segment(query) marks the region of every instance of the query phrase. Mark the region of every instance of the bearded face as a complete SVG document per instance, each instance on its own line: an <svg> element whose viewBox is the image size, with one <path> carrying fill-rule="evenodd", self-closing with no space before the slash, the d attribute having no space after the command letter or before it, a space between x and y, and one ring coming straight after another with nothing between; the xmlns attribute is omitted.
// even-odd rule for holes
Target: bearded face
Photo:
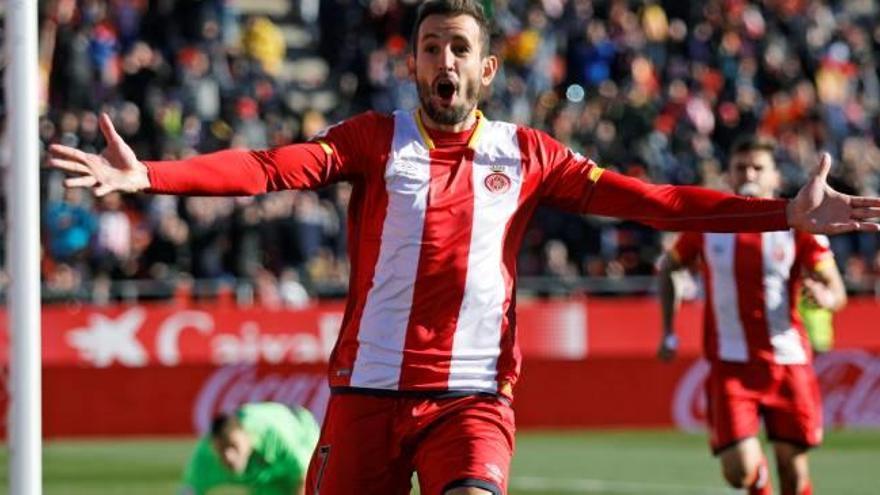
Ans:
<svg viewBox="0 0 880 495"><path fill-rule="evenodd" d="M484 57L482 51L481 30L475 19L465 14L453 17L438 15L427 16L420 26L416 53L411 62L422 110L427 118L434 123L443 126L455 126L464 122L477 106L483 90L494 76L496 62L493 57Z"/></svg>
<svg viewBox="0 0 880 495"><path fill-rule="evenodd" d="M430 82L419 79L417 85L421 107L430 119L439 124L450 126L463 122L476 107L481 96L481 89L479 77L472 77L467 80L461 81L450 75L440 75Z"/></svg>

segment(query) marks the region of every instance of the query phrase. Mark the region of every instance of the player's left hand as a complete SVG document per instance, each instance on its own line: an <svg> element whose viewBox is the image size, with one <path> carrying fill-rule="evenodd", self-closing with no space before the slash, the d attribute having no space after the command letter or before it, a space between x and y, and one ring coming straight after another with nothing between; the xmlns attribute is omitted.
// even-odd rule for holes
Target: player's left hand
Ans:
<svg viewBox="0 0 880 495"><path fill-rule="evenodd" d="M802 295L812 304L821 308L830 309L835 308L837 303L837 297L835 293L827 284L806 276L803 280L803 288Z"/></svg>
<svg viewBox="0 0 880 495"><path fill-rule="evenodd" d="M657 356L661 361L668 362L674 360L677 354L678 339L675 333L668 332L664 334L658 347Z"/></svg>
<svg viewBox="0 0 880 495"><path fill-rule="evenodd" d="M823 153L817 166L812 172L808 181L800 190L795 198L788 204L786 213L789 226L796 229L813 233L836 234L853 231L880 232L880 224L866 220L880 218L880 198L845 195L836 191L826 183L832 160L828 153Z"/></svg>

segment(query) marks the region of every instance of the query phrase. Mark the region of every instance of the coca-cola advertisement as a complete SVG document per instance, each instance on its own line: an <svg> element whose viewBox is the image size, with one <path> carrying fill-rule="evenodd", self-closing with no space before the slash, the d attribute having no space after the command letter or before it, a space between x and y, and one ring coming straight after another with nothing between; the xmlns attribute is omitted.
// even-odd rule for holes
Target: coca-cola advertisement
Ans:
<svg viewBox="0 0 880 495"><path fill-rule="evenodd" d="M822 354L815 358L814 367L818 379L823 400L823 417L826 425L838 427L880 428L880 357L861 350L845 350ZM693 363L679 380L674 393L672 404L673 419L676 426L685 430L697 430L705 427L706 417L706 400L704 390L704 384L709 371L709 364L701 359Z"/></svg>
<svg viewBox="0 0 880 495"><path fill-rule="evenodd" d="M43 430L46 437L157 435L186 435L205 431L216 413L234 410L238 405L250 402L274 401L307 407L320 420L323 416L329 394L324 365L276 366L254 365L236 365L220 367L183 365L175 367L160 367L130 368L118 366L102 369L83 367L48 367L43 372ZM6 397L0 397L0 408L6 409Z"/></svg>
<svg viewBox="0 0 880 495"><path fill-rule="evenodd" d="M275 401L309 408L319 420L323 417L329 395L324 364L306 365L233 365L220 367L205 365L94 368L90 367L47 367L43 374L43 426L46 437L156 435L187 435L204 431L214 415L247 402ZM524 363L522 379L515 389L514 405L519 428L677 427L688 430L700 430L706 421L703 383L709 366L702 360L686 358L665 364L650 356L632 357L598 357L581 360L530 359ZM859 351L838 351L819 356L815 364L823 392L826 424L838 427L880 428L880 355ZM0 393L0 410L6 410L8 397Z"/></svg>
<svg viewBox="0 0 880 495"><path fill-rule="evenodd" d="M271 371L261 373L254 365L235 365L217 369L202 384L193 404L192 424L195 431L204 432L208 430L212 419L217 413L232 411L242 404L254 402L271 401L306 407L311 411L319 422L323 419L330 391L326 378L323 374L314 373Z"/></svg>
<svg viewBox="0 0 880 495"><path fill-rule="evenodd" d="M305 406L322 419L329 394L326 378L326 362L338 334L344 308L341 303L317 305L297 311L217 305L148 305L107 307L67 306L43 308L43 431L47 437L154 435L181 435L204 431L214 414L247 402L270 400ZM653 298L523 302L518 309L518 338L524 355L522 376L515 389L514 405L519 428L646 427L676 427L689 430L704 428L706 405L703 390L708 365L700 359L700 304L685 304L679 317L680 359L662 364L654 355L659 337L659 308ZM880 428L880 332L863 322L876 320L877 302L856 299L835 317L837 351L818 356L815 365L824 399L825 419L829 426ZM0 377L4 377L9 335L0 330ZM10 396L0 386L0 415L6 412ZM6 423L0 416L0 436Z"/></svg>

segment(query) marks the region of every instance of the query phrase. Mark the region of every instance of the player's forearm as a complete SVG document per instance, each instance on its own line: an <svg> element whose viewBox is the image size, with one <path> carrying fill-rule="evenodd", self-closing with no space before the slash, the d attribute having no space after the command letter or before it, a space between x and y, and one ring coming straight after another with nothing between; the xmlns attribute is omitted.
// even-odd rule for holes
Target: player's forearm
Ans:
<svg viewBox="0 0 880 495"><path fill-rule="evenodd" d="M661 322L664 336L674 333L674 320L678 305L678 296L672 274L670 270L661 268L658 274L658 294L660 302L661 312Z"/></svg>
<svg viewBox="0 0 880 495"><path fill-rule="evenodd" d="M319 145L310 143L287 146L265 151L227 150L193 157L181 160L146 161L150 185L148 191L153 193L211 195L254 195L277 190L309 187L323 181L322 166L327 157Z"/></svg>
<svg viewBox="0 0 880 495"><path fill-rule="evenodd" d="M715 232L755 232L787 229L786 200L746 198L704 188L688 186L652 185L639 180L612 173L605 173L598 182L589 204L589 212L641 222L661 230Z"/></svg>

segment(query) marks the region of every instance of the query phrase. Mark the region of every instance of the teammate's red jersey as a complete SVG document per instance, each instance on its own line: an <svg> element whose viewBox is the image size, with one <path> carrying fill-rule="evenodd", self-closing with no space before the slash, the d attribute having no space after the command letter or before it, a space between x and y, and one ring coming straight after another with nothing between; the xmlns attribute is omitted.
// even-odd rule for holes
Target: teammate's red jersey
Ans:
<svg viewBox="0 0 880 495"><path fill-rule="evenodd" d="M699 258L704 275L706 298L704 317L704 352L707 359L731 362L760 362L780 364L805 364L811 362L811 349L796 309L797 289L802 270L814 271L819 264L833 260L826 237L788 230L776 232L733 234L706 234L689 232L680 236L671 252L682 264L689 264Z"/></svg>
<svg viewBox="0 0 880 495"><path fill-rule="evenodd" d="M176 162L148 162L152 192L200 194L256 194L279 189L314 188L346 179L354 184L349 210L349 253L352 269L348 299L341 332L330 361L330 386L395 391L450 391L499 393L510 396L521 366L514 309L516 257L528 221L537 205L546 204L570 211L628 218L666 230L753 231L786 229L785 201L744 199L696 188L652 185L602 169L541 132L479 117L475 127L463 133L426 132L416 112L397 112L392 116L366 113L331 127L313 142L257 152L227 151Z"/></svg>

